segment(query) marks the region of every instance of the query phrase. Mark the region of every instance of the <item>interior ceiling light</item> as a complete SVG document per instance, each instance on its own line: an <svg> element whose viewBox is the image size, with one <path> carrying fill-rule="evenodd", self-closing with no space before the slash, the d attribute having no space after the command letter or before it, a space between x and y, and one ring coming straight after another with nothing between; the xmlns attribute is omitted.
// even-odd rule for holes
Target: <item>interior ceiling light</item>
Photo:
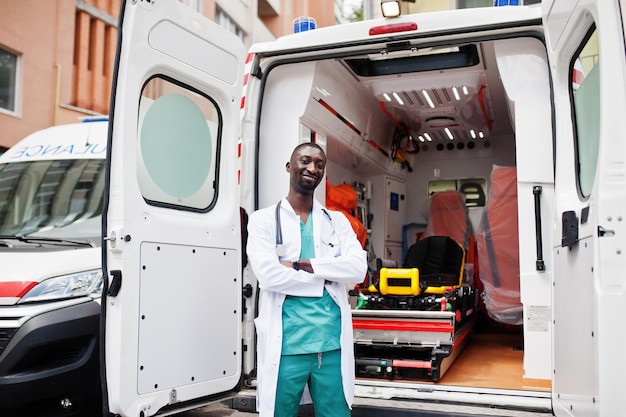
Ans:
<svg viewBox="0 0 626 417"><path fill-rule="evenodd" d="M323 95L327 97L331 95L327 90L322 88L316 87L315 87L318 92L319 92Z"/></svg>
<svg viewBox="0 0 626 417"><path fill-rule="evenodd" d="M457 101L460 101L460 96L457 88L454 86L453 88L452 86L452 91L454 96Z"/></svg>
<svg viewBox="0 0 626 417"><path fill-rule="evenodd" d="M447 128L444 128L445 133L446 133L450 140L453 140L454 138L449 128L445 127Z"/></svg>
<svg viewBox="0 0 626 417"><path fill-rule="evenodd" d="M466 85L463 85L462 90L465 95L468 95L469 94L468 89Z"/></svg>
<svg viewBox="0 0 626 417"><path fill-rule="evenodd" d="M432 141L432 137L427 133L424 133L424 137L430 142Z"/></svg>
<svg viewBox="0 0 626 417"><path fill-rule="evenodd" d="M419 141L423 143L424 141L425 143L425 140L423 136L421 135L418 136Z"/></svg>
<svg viewBox="0 0 626 417"><path fill-rule="evenodd" d="M422 90L422 94L430 107L433 108L435 108L435 106L427 91L426 90Z"/></svg>
<svg viewBox="0 0 626 417"><path fill-rule="evenodd" d="M472 129L470 130L470 134L474 140L475 138L476 140L477 135L476 137L476 132Z"/></svg>
<svg viewBox="0 0 626 417"><path fill-rule="evenodd" d="M484 135L482 131L480 131L479 134L479 136L481 139L484 138Z"/></svg>
<svg viewBox="0 0 626 417"><path fill-rule="evenodd" d="M384 94L383 92L383 96L387 101L391 101L391 97L385 92Z"/></svg>
<svg viewBox="0 0 626 417"><path fill-rule="evenodd" d="M381 0L381 7L382 15L386 18L390 18L399 16L401 12L400 5L400 0Z"/></svg>
<svg viewBox="0 0 626 417"><path fill-rule="evenodd" d="M404 105L404 103L402 99L401 100L400 96L395 92L392 93L393 96L400 105Z"/></svg>

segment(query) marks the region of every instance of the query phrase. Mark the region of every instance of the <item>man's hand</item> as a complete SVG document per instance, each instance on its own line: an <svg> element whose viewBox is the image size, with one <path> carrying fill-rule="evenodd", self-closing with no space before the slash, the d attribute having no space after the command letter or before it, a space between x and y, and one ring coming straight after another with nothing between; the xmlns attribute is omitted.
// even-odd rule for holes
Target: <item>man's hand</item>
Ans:
<svg viewBox="0 0 626 417"><path fill-rule="evenodd" d="M302 270L311 273L315 272L314 271L311 265L310 260L306 259L308 260L300 260L296 261L298 264L298 270ZM293 261L283 260L279 262L286 267L296 269Z"/></svg>

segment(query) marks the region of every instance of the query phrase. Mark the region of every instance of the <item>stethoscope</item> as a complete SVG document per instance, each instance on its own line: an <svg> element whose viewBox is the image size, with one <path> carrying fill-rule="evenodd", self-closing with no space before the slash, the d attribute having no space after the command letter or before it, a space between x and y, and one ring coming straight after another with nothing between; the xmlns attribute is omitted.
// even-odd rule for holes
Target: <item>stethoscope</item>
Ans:
<svg viewBox="0 0 626 417"><path fill-rule="evenodd" d="M285 249L283 243L282 230L280 214L281 202L280 200L276 206L275 212L276 234L276 252L278 256L285 256ZM333 223L332 218L325 208L322 208L323 213L329 222L332 230L332 235L337 235ZM338 245L338 243L332 243L330 240L326 242L321 238L321 242L331 247L334 247Z"/></svg>

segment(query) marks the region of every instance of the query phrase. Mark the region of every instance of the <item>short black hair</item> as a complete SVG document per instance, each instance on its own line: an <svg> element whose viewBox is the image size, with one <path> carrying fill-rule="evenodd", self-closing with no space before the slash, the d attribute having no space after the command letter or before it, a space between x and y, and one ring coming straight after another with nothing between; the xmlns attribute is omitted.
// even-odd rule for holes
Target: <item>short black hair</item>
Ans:
<svg viewBox="0 0 626 417"><path fill-rule="evenodd" d="M325 152L323 148L321 146L314 142L305 142L297 145L292 152L291 156L290 157L290 161L292 160L295 153L300 149L306 147L311 147L319 149L323 154L325 158L327 157Z"/></svg>

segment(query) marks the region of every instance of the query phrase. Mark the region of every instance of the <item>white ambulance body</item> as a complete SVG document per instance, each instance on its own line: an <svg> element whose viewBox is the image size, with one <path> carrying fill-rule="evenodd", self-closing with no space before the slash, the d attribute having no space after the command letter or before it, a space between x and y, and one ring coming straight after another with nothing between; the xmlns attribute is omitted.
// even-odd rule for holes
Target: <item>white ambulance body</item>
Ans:
<svg viewBox="0 0 626 417"><path fill-rule="evenodd" d="M52 127L35 132L23 139L0 156L0 414L36 415L39 411L48 413L95 412L99 409L99 349L100 295L102 288L101 213L105 182L107 120L91 119L80 123Z"/></svg>
<svg viewBox="0 0 626 417"><path fill-rule="evenodd" d="M315 140L328 154L327 179L332 186L348 182L360 189L359 211L368 216L368 249L371 259L386 258L401 262L416 233L427 228L431 213L430 194L449 189L464 191L471 226L478 241L497 184L494 174L501 166L515 169L515 209L496 212L515 233L508 240L518 261L498 266L517 289L518 309L499 316L489 297L479 297L476 310L485 308L489 332L475 326L439 379L357 374L355 407L378 407L381 413L421 411L460 414L502 415L621 416L621 398L626 381L626 335L620 320L624 303L625 231L624 144L621 135L626 126L626 74L622 1L548 0L541 5L457 10L361 22L299 33L254 46L246 57L240 40L175 1L132 1L125 2L120 25L120 45L113 94L110 172L104 208L105 236L104 352L106 408L125 417L173 413L240 390L253 395L255 384L255 317L260 301L256 280L245 260L246 216L258 208L276 204L289 188L284 166L295 144ZM325 187L320 187L316 198L326 201ZM486 259L479 249L475 269ZM481 283L485 267L473 277Z"/></svg>

